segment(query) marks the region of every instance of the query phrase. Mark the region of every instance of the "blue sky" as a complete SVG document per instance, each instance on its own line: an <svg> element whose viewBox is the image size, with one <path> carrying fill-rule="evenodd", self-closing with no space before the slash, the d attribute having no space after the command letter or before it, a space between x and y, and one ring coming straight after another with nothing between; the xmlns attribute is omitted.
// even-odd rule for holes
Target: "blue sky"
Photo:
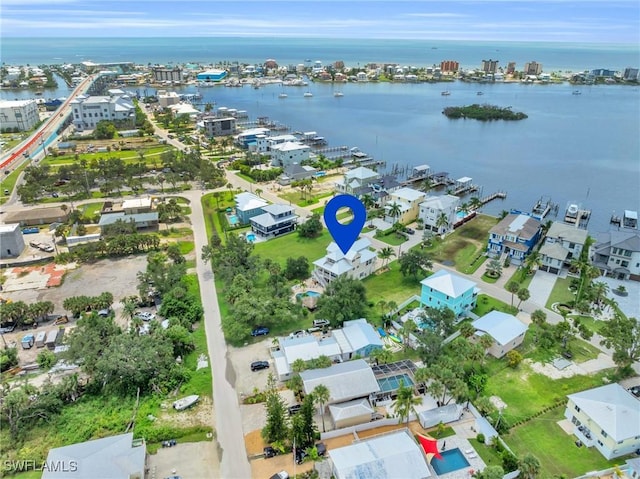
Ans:
<svg viewBox="0 0 640 479"><path fill-rule="evenodd" d="M1 0L0 25L3 37L55 37L262 36L470 40L593 42L598 43L640 43L640 1L634 0L591 1L553 0L500 0L400 1L396 0L364 1L357 0L325 1L298 0L294 1L190 0L109 0Z"/></svg>

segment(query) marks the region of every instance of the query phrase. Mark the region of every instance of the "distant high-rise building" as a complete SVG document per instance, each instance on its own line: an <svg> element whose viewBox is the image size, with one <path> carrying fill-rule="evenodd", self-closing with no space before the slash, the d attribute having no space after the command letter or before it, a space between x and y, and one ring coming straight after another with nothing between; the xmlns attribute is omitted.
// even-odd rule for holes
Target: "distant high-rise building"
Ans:
<svg viewBox="0 0 640 479"><path fill-rule="evenodd" d="M443 73L448 72L457 72L459 69L459 62L451 60L446 60L441 62L440 67L440 68Z"/></svg>
<svg viewBox="0 0 640 479"><path fill-rule="evenodd" d="M490 60L482 60L482 63L481 70L486 73L496 73L498 68L498 64L499 62L500 61L488 59Z"/></svg>
<svg viewBox="0 0 640 479"><path fill-rule="evenodd" d="M629 81L638 81L640 78L640 70L637 68L631 68L629 67L624 70L623 79Z"/></svg>
<svg viewBox="0 0 640 479"><path fill-rule="evenodd" d="M540 75L542 72L542 64L538 63L534 61L529 62L525 63L524 72L525 75Z"/></svg>
<svg viewBox="0 0 640 479"><path fill-rule="evenodd" d="M182 74L182 69L177 67L173 68L166 68L160 67L158 68L154 68L152 69L154 81L159 82L164 82L168 81L175 82L182 82L183 79Z"/></svg>
<svg viewBox="0 0 640 479"><path fill-rule="evenodd" d="M508 64L506 73L508 74L512 74L515 73L516 67L516 63L514 62L509 62Z"/></svg>

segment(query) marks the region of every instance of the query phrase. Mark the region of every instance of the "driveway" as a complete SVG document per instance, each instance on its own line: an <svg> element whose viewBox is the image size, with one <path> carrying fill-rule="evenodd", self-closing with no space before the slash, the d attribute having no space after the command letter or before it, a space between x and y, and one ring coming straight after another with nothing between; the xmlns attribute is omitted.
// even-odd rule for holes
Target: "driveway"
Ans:
<svg viewBox="0 0 640 479"><path fill-rule="evenodd" d="M553 289L557 279L557 275L543 271L537 270L529 285L530 297L530 301L544 307Z"/></svg>

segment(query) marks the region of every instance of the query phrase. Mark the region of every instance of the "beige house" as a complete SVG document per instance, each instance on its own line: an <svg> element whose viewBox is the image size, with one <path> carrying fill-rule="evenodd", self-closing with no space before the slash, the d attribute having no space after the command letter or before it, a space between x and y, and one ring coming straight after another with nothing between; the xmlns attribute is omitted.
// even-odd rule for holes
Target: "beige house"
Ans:
<svg viewBox="0 0 640 479"><path fill-rule="evenodd" d="M498 311L492 311L471 323L477 331L470 339L474 342L479 342L479 338L484 335L489 335L493 340L492 346L488 349L488 353L497 358L501 358L510 351L522 344L528 327L512 315Z"/></svg>
<svg viewBox="0 0 640 479"><path fill-rule="evenodd" d="M420 203L425 200L427 194L414 189L405 187L392 192L385 206L385 221L391 223L399 222L403 224L409 224L417 219L420 207ZM391 215L391 209L395 203L400 207L400 214L396 216Z"/></svg>
<svg viewBox="0 0 640 479"><path fill-rule="evenodd" d="M640 401L616 382L592 389L569 395L564 417L572 422L574 428L573 433L586 447L595 446L607 460L630 454L640 448Z"/></svg>

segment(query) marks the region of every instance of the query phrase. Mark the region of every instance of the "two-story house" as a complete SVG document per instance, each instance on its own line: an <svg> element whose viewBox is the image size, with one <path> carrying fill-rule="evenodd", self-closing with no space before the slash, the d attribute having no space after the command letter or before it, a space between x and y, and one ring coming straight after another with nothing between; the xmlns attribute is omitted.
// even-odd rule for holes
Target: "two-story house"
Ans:
<svg viewBox="0 0 640 479"><path fill-rule="evenodd" d="M603 386L569 395L564 417L573 423L573 433L585 446L590 447L595 446L607 460L633 453L640 448L640 401L616 382Z"/></svg>
<svg viewBox="0 0 640 479"><path fill-rule="evenodd" d="M335 184L337 193L348 194L359 197L371 190L372 185L377 185L381 177L377 172L365 167L360 167L350 170L345 173L343 178L339 179Z"/></svg>
<svg viewBox="0 0 640 479"><path fill-rule="evenodd" d="M309 159L310 157L311 147L298 142L284 141L286 142L270 145L271 161L272 166L286 168L286 167L295 163L299 164Z"/></svg>
<svg viewBox="0 0 640 479"><path fill-rule="evenodd" d="M511 262L518 265L523 263L527 255L532 251L540 236L541 230L541 222L537 219L525 214L510 213L489 231L489 237L487 249L488 255L492 257L499 257L504 254L508 256Z"/></svg>
<svg viewBox="0 0 640 479"><path fill-rule="evenodd" d="M605 275L612 276L618 279L628 279L640 281L640 231L632 229L611 230L612 231L598 235L597 240L592 250L592 259L594 266L598 267Z"/></svg>
<svg viewBox="0 0 640 479"><path fill-rule="evenodd" d="M541 270L550 272L555 274L559 274L563 268L569 265L573 259L579 258L588 236L588 231L560 222L554 222L549 229L546 235L545 241L540 250Z"/></svg>
<svg viewBox="0 0 640 479"><path fill-rule="evenodd" d="M327 286L330 282L339 277L344 275L354 279L362 279L370 275L375 269L375 265L377 257L376 251L370 251L371 241L367 238L361 238L355 242L345 255L335 242L331 242L327 248L327 254L314 262L313 278L317 280L322 286Z"/></svg>
<svg viewBox="0 0 640 479"><path fill-rule="evenodd" d="M516 317L506 313L494 310L475 320L472 324L476 331L470 339L472 342L477 343L483 335L488 335L493 339L493 344L488 348L487 352L496 358L501 358L510 351L522 344L528 327Z"/></svg>
<svg viewBox="0 0 640 479"><path fill-rule="evenodd" d="M385 206L385 221L392 224L398 222L405 224L411 223L417 219L419 210L419 205L425 198L427 194L414 189L404 187L391 192ZM397 214L392 214L394 209L393 205L397 205L398 209Z"/></svg>
<svg viewBox="0 0 640 479"><path fill-rule="evenodd" d="M479 291L474 282L443 269L441 269L432 275L426 278L421 281L422 288L420 301L422 307L428 307L438 309L445 307L450 309L455 313L456 317L461 317L469 313L477 305L477 296Z"/></svg>
<svg viewBox="0 0 640 479"><path fill-rule="evenodd" d="M445 195L441 196L427 196L425 200L419 206L419 218L422 219L425 229L435 232L438 234L444 234L453 230L454 224L458 221L457 214L457 209L460 203L460 198L452 195Z"/></svg>
<svg viewBox="0 0 640 479"><path fill-rule="evenodd" d="M296 226L298 217L295 213L295 209L292 206L280 204L272 204L262 208L264 213L250 218L251 227L253 232L264 238L271 238L293 231Z"/></svg>
<svg viewBox="0 0 640 479"><path fill-rule="evenodd" d="M235 211L239 224L248 224L252 217L263 214L264 212L263 208L267 206L268 202L257 196L251 193L245 192L236 195L234 199L235 201Z"/></svg>

